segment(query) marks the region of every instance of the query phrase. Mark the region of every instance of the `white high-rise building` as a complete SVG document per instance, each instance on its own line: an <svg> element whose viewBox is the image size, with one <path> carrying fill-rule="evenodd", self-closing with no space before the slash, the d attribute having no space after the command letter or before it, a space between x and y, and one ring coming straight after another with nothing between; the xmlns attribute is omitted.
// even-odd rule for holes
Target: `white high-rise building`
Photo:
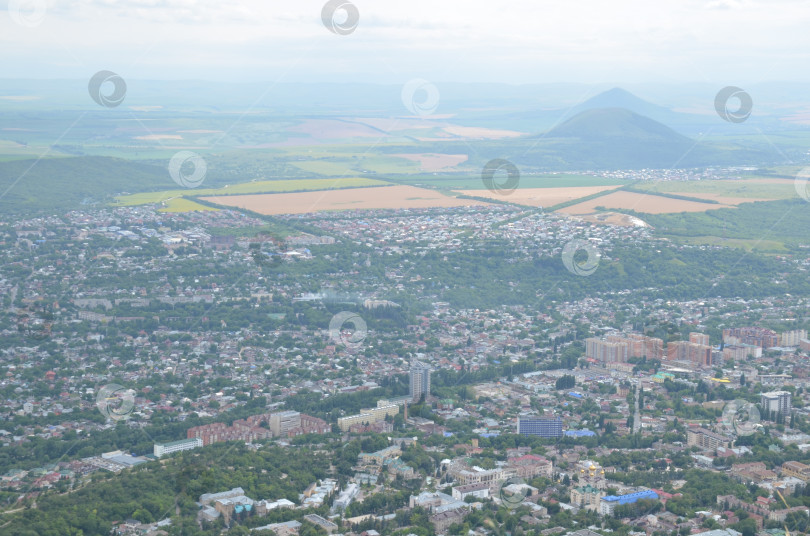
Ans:
<svg viewBox="0 0 810 536"><path fill-rule="evenodd" d="M777 414L775 415L789 416L792 409L791 393L787 391L771 391L773 392L761 393L761 404L765 418L770 419L771 415Z"/></svg>
<svg viewBox="0 0 810 536"><path fill-rule="evenodd" d="M409 393L413 401L419 401L424 394L426 398L430 396L430 368L425 364L417 360L411 362L410 377L410 384Z"/></svg>

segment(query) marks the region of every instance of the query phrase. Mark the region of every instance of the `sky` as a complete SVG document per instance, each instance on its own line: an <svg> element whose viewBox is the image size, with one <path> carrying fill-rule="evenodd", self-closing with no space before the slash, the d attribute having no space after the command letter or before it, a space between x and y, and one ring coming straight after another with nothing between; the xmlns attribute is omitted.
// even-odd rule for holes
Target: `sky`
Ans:
<svg viewBox="0 0 810 536"><path fill-rule="evenodd" d="M468 0L351 0L359 15L358 26L344 35L330 31L322 20L323 0L233 0L8 0L6 10L0 12L0 78L86 78L100 70L111 70L127 78L149 80L204 80L234 82L355 82L400 83L417 77L438 82L556 83L700 83L738 85L770 81L810 82L810 2L797 0L563 0L507 0L503 2ZM334 20L341 25L347 13L338 9Z"/></svg>

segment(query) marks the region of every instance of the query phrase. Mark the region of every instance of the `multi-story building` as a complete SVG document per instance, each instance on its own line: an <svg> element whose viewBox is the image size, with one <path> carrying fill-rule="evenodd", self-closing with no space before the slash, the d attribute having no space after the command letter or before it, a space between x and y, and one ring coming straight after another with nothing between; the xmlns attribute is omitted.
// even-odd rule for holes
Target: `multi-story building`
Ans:
<svg viewBox="0 0 810 536"><path fill-rule="evenodd" d="M193 438L164 443L155 443L153 446L153 452L155 457L159 458L165 455L177 452L188 450L203 446L203 441L199 438Z"/></svg>
<svg viewBox="0 0 810 536"><path fill-rule="evenodd" d="M764 414L764 418L769 419L773 416L787 416L791 414L792 406L791 393L787 391L773 391L761 394L761 406Z"/></svg>
<svg viewBox="0 0 810 536"><path fill-rule="evenodd" d="M782 464L781 469L781 474L784 476L790 476L801 479L806 482L810 480L810 466L797 461L787 461Z"/></svg>
<svg viewBox="0 0 810 536"><path fill-rule="evenodd" d="M315 433L323 434L331 432L331 427L322 419L295 412L281 412L281 414L270 413L250 416L233 422L232 427L224 423L216 423L190 428L187 432L187 438L200 438L205 446L216 442L238 440L250 442L275 436L291 437L304 434ZM274 422L277 432L273 431Z"/></svg>
<svg viewBox="0 0 810 536"><path fill-rule="evenodd" d="M736 328L728 328L723 330L723 341L727 344L750 344L766 349L779 346L779 336L773 331L768 329L753 327L740 327Z"/></svg>
<svg viewBox="0 0 810 536"><path fill-rule="evenodd" d="M794 347L799 346L801 340L807 339L807 330L793 330L784 332L780 336L779 345L785 347Z"/></svg>
<svg viewBox="0 0 810 536"><path fill-rule="evenodd" d="M708 367L712 365L712 350L711 346L684 341L674 341L668 343L667 350L667 360L688 362L697 367Z"/></svg>
<svg viewBox="0 0 810 536"><path fill-rule="evenodd" d="M648 359L653 359L660 360L663 356L663 340L658 338L650 337L635 333L628 333L619 335L615 334L607 336L607 341L611 343L617 343L627 345L627 352L629 357L645 357Z"/></svg>
<svg viewBox="0 0 810 536"><path fill-rule="evenodd" d="M629 494L617 496L605 496L600 499L599 509L599 513L603 515L613 515L616 507L620 505L632 504L641 499L652 500L656 500L660 497L653 490L646 490Z"/></svg>
<svg viewBox="0 0 810 536"><path fill-rule="evenodd" d="M468 496L472 496L478 498L488 498L490 488L488 484L484 483L479 483L475 484L472 484L456 486L452 488L452 497L457 500L462 501Z"/></svg>
<svg viewBox="0 0 810 536"><path fill-rule="evenodd" d="M626 363L629 357L629 349L627 344L623 342L612 342L595 338L589 338L585 340L586 349L585 358L593 359L601 363L607 364L614 363Z"/></svg>
<svg viewBox="0 0 810 536"><path fill-rule="evenodd" d="M562 437L562 420L558 417L524 417L522 416L517 418L517 434L524 435L536 435L541 437L554 438Z"/></svg>
<svg viewBox="0 0 810 536"><path fill-rule="evenodd" d="M578 487L571 489L571 503L576 506L590 510L599 511L600 503L601 499L607 496L607 493L588 484L584 486Z"/></svg>
<svg viewBox="0 0 810 536"><path fill-rule="evenodd" d="M519 477L527 479L533 478L537 476L542 476L548 478L552 478L553 469L553 465L551 461L543 457L531 454L526 454L524 456L509 458L507 464L507 469Z"/></svg>
<svg viewBox="0 0 810 536"><path fill-rule="evenodd" d="M723 361L726 362L730 360L739 361L744 361L750 357L755 358L761 357L762 353L762 348L756 345L744 344L728 344L724 346L722 353Z"/></svg>
<svg viewBox="0 0 810 536"><path fill-rule="evenodd" d="M697 446L703 449L713 450L719 447L728 448L731 443L731 438L711 431L703 428L695 427L687 428L687 446Z"/></svg>
<svg viewBox="0 0 810 536"><path fill-rule="evenodd" d="M689 332L689 342L696 344L707 346L711 345L710 344L709 340L709 335L697 332Z"/></svg>
<svg viewBox="0 0 810 536"><path fill-rule="evenodd" d="M382 466L387 459L401 457L402 451L398 445L392 445L390 446L378 451L370 453L365 453L361 452L358 457L361 464L366 465L373 465Z"/></svg>
<svg viewBox="0 0 810 536"><path fill-rule="evenodd" d="M430 396L430 370L429 366L415 359L411 364L409 379L409 392L410 396L413 401L419 401L423 396L426 398Z"/></svg>
<svg viewBox="0 0 810 536"><path fill-rule="evenodd" d="M352 426L360 424L367 425L375 423L384 420L388 416L393 416L399 413L399 406L394 404L384 406L380 406L376 408L362 409L359 414L343 417L338 419L337 423L341 431L347 432Z"/></svg>
<svg viewBox="0 0 810 536"><path fill-rule="evenodd" d="M293 429L301 426L301 413L294 411L284 411L271 414L269 423L270 429L275 437L286 436L289 431Z"/></svg>
<svg viewBox="0 0 810 536"><path fill-rule="evenodd" d="M751 483L772 482L776 480L777 476L773 471L767 469L763 462L752 462L746 463L733 464L730 472L730 476L739 482L747 484Z"/></svg>

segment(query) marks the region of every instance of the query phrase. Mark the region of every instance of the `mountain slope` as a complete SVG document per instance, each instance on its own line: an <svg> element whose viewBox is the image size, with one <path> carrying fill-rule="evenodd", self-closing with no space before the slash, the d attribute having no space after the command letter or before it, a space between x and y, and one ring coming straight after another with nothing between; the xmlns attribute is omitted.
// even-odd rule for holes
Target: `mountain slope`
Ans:
<svg viewBox="0 0 810 536"><path fill-rule="evenodd" d="M768 161L774 156L760 151L727 144L722 146L706 143L700 143L680 134L666 125L628 110L619 108L602 108L583 111L543 134L522 139L532 143L525 152L521 151L513 160L516 164L534 168L579 169L630 169L653 168L657 169L699 167L718 165L736 165Z"/></svg>
<svg viewBox="0 0 810 536"><path fill-rule="evenodd" d="M598 108L584 111L548 131L545 137L572 137L589 140L609 140L613 139L655 141L660 143L689 144L691 140L661 123L627 109L619 108Z"/></svg>
<svg viewBox="0 0 810 536"><path fill-rule="evenodd" d="M683 115L640 98L627 90L617 87L601 93L576 106L573 110L574 114L593 109L612 108L620 108L625 109L640 115L645 116L668 125L670 120L683 119L678 117Z"/></svg>
<svg viewBox="0 0 810 536"><path fill-rule="evenodd" d="M112 195L122 192L138 192L175 186L165 168L116 158L82 157L48 158L38 160L21 160L0 162L0 209L7 213L14 213L26 211L48 211L60 209L76 208L83 203L109 202Z"/></svg>

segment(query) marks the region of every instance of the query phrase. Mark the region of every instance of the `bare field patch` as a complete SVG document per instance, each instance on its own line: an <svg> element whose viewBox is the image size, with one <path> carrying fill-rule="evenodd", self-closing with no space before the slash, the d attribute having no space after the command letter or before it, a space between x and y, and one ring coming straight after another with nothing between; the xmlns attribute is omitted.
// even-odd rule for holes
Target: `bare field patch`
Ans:
<svg viewBox="0 0 810 536"><path fill-rule="evenodd" d="M462 194L479 197L484 197L534 207L548 207L578 199L608 190L617 189L616 185L610 186L570 187L540 188L520 188L508 195L501 194L485 190L459 190Z"/></svg>
<svg viewBox="0 0 810 536"><path fill-rule="evenodd" d="M422 154L396 154L390 155L420 163L421 170L431 172L444 170L448 168L452 168L468 160L468 155L464 154L446 154L424 153Z"/></svg>
<svg viewBox="0 0 810 536"><path fill-rule="evenodd" d="M631 210L642 213L657 214L687 212L702 212L722 208L734 208L733 205L713 204L667 198L661 196L622 191L618 191L601 197L563 208L558 212L577 215L597 213L596 207L604 207L608 209Z"/></svg>
<svg viewBox="0 0 810 536"><path fill-rule="evenodd" d="M502 130L479 127L453 126L447 126L443 130L452 135L470 139L499 139L520 137L526 134L521 132L508 130Z"/></svg>
<svg viewBox="0 0 810 536"><path fill-rule="evenodd" d="M398 185L369 188L360 188L294 193L247 195L202 198L203 200L222 205L241 208L266 215L301 214L324 211L348 210L426 208L472 206L483 206L487 203L472 200L449 197L435 191L409 186Z"/></svg>
<svg viewBox="0 0 810 536"><path fill-rule="evenodd" d="M307 136L306 140L322 142L326 140L354 138L384 137L388 137L388 133L383 133L376 129L368 125L351 122L328 119L308 119L301 124L289 127L287 132L302 134ZM304 140L299 139L297 143L301 144Z"/></svg>

